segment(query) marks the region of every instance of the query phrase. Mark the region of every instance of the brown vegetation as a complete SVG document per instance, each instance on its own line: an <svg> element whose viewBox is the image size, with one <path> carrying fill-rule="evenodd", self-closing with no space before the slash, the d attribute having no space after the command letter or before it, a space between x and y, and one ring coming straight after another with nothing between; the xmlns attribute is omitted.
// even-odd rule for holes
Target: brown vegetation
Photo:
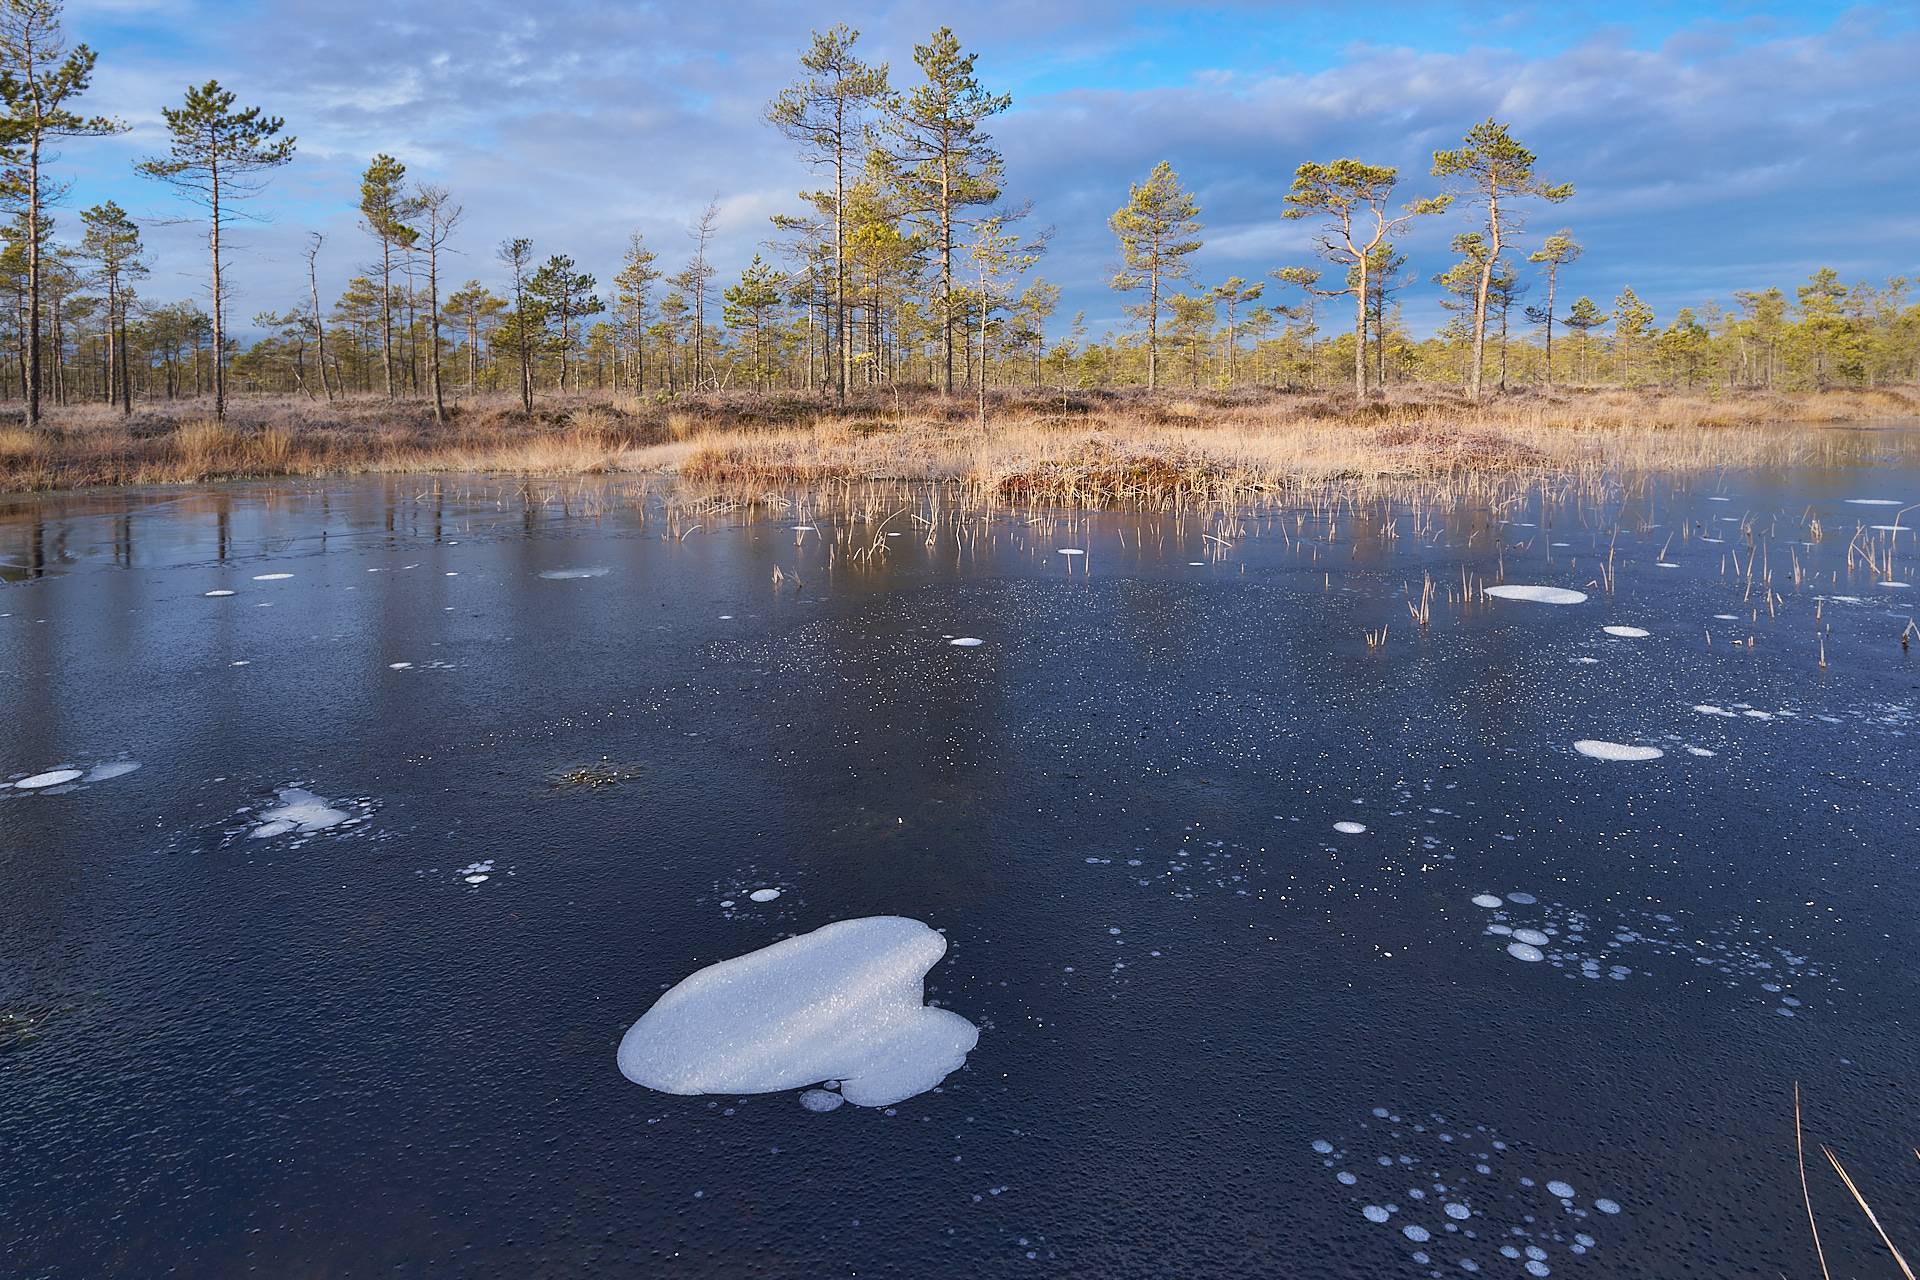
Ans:
<svg viewBox="0 0 1920 1280"><path fill-rule="evenodd" d="M240 404L223 425L189 402L124 418L96 407L63 410L38 434L0 419L0 491L22 491L366 472L453 472L553 475L622 472L676 475L689 486L744 501L767 489L860 479L960 480L1014 501L1079 506L1173 503L1312 485L1432 477L1786 465L1836 458L1854 445L1849 434L1809 429L1814 424L1920 417L1920 393L1901 390L1707 396L1621 391L1521 393L1474 408L1453 390L1425 388L1357 402L1351 395L1246 391L1196 396L1124 390L1011 393L993 398L985 430L964 400L878 392L836 408L806 396L733 392L671 400L550 399L532 416L504 397L459 405L445 425L433 423L431 405L361 399L329 405L291 398ZM1801 428L1755 430L1767 423Z"/></svg>

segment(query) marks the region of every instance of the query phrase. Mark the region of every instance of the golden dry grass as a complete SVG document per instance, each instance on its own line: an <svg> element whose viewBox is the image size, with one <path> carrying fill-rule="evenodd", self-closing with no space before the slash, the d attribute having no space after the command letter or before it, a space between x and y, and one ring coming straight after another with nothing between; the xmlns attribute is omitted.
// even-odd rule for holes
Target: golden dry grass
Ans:
<svg viewBox="0 0 1920 1280"><path fill-rule="evenodd" d="M1418 478L1588 476L1601 472L1767 467L1842 460L1861 442L1827 424L1920 417L1920 395L1906 390L1722 397L1613 390L1513 394L1473 407L1451 388L1405 388L1366 402L1334 393L1149 393L1136 389L1053 392L1028 389L994 394L984 430L970 402L922 393L869 392L842 406L798 394L721 393L662 402L587 394L540 401L533 416L506 397L478 398L438 425L425 403L362 398L329 405L290 398L236 403L224 424L190 404L123 417L98 406L62 409L41 434L0 423L0 492L373 472L495 473L556 476L621 472L672 475L719 500L754 501L770 489L859 480L957 481L1003 500L1075 506L1176 503L1333 485L1360 486Z"/></svg>

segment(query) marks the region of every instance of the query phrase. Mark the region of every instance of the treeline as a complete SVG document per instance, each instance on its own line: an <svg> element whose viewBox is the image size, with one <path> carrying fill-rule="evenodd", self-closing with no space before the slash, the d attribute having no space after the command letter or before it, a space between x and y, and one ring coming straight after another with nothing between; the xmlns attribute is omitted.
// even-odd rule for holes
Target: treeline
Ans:
<svg viewBox="0 0 1920 1280"><path fill-rule="evenodd" d="M441 267L464 212L446 189L411 182L398 159L377 155L362 175L358 215L379 264L330 300L317 287L326 239L309 236L306 296L252 318L265 336L237 343L221 307L149 301L136 291L151 269L138 226L111 202L86 210L77 241L56 241L38 163L48 140L118 132L118 122L78 117L65 104L85 89L95 54L62 45L53 0L0 0L0 123L13 220L0 226L0 397L28 402L118 404L213 393L223 413L228 391L430 397L442 416L447 391L514 391L530 410L537 393L586 389L655 397L723 387L831 391L862 385L984 389L995 384L1333 387L1457 381L1477 400L1487 387L1641 385L1792 390L1907 382L1920 377L1920 316L1905 278L1849 285L1825 269L1797 288L1750 290L1661 319L1630 289L1600 304L1576 290L1582 250L1569 227L1529 242L1527 219L1575 194L1541 175L1538 158L1492 119L1471 128L1458 149L1433 154L1432 191L1402 199L1399 170L1352 159L1299 164L1281 216L1310 223L1318 263L1277 266L1262 280L1202 281L1202 210L1168 163L1134 185L1109 221L1118 255L1109 277L1132 327L1091 336L1083 316L1059 317L1060 287L1038 275L1052 230L1025 231L1031 206L1007 199L1005 166L986 127L1012 100L987 88L949 29L913 50L918 84L896 90L889 67L856 57L858 34L843 25L813 37L794 82L766 105L765 118L822 178L731 280L712 261L718 207L702 212L686 260L667 264L638 228L604 282L563 252L541 255L526 237L499 245L495 282L444 280ZM209 82L165 112L171 150L137 166L206 210L211 299L226 296L219 238L235 207L294 153L282 125ZM1401 243L1415 223L1452 210L1471 216L1441 271L1413 272ZM1435 285L1450 318L1439 333L1416 339L1402 320L1409 289Z"/></svg>

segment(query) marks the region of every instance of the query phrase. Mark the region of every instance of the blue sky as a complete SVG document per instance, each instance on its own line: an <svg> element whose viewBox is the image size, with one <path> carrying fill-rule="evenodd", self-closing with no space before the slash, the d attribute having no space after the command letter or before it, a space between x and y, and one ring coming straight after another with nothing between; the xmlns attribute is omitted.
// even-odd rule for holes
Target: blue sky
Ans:
<svg viewBox="0 0 1920 1280"><path fill-rule="evenodd" d="M322 291L334 293L375 255L353 212L358 172L377 150L400 156L414 177L448 186L469 210L451 273L498 282L491 246L518 234L608 280L630 229L639 226L672 270L692 247L685 230L709 198L721 201L721 282L745 265L810 176L758 113L791 77L810 30L843 20L862 31L861 50L911 84L913 43L952 25L987 84L1016 98L992 129L1008 160L1009 191L1059 231L1040 273L1066 290L1059 325L1083 308L1095 333L1120 320L1102 269L1115 254L1104 219L1163 158L1197 191L1207 229L1198 262L1203 284L1310 261L1309 226L1279 218L1294 166L1349 155L1401 167L1408 197L1433 190L1429 156L1489 115L1506 122L1578 196L1533 218L1530 242L1566 224L1588 251L1563 284L1606 304L1629 284L1661 315L1745 288L1794 285L1825 264L1852 280L1920 273L1920 11L1914 5L1696 4L1295 3L1188 6L1033 0L816 6L751 0L640 4L556 0L536 7L490 0L78 0L67 8L69 35L101 54L89 106L135 126L122 138L71 143L58 168L72 183L63 232L86 206L113 197L146 223L158 259L148 295L170 299L202 288L204 250L168 192L131 175L131 161L164 148L158 109L210 76L288 122L300 155L250 207L262 220L237 230L235 320L290 305L304 290L305 233L324 232ZM1446 242L1467 224L1454 215L1427 220L1405 243L1420 281L1404 294L1416 333L1439 321L1429 276L1447 267Z"/></svg>

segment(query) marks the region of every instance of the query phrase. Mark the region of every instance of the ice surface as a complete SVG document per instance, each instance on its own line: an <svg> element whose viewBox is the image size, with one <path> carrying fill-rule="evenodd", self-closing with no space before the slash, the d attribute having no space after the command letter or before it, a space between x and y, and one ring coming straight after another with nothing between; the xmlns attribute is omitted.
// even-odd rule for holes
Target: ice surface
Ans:
<svg viewBox="0 0 1920 1280"><path fill-rule="evenodd" d="M606 567L587 567L549 570L541 572L538 576L550 580L567 580L597 577L606 575L610 570Z"/></svg>
<svg viewBox="0 0 1920 1280"><path fill-rule="evenodd" d="M1544 959L1544 953L1533 945L1522 942L1515 942L1508 945L1507 951L1517 959L1529 962L1537 962Z"/></svg>
<svg viewBox="0 0 1920 1280"><path fill-rule="evenodd" d="M253 575L253 581L269 581L289 579L295 575L288 573L267 573L269 574Z"/></svg>
<svg viewBox="0 0 1920 1280"><path fill-rule="evenodd" d="M966 637L959 637L948 642L952 645L962 647L972 647L981 645L983 642L980 638Z"/></svg>
<svg viewBox="0 0 1920 1280"><path fill-rule="evenodd" d="M1660 758L1665 754L1661 749L1648 746L1638 746L1591 739L1576 741L1573 745L1575 750L1584 755L1599 759L1614 761L1646 761Z"/></svg>
<svg viewBox="0 0 1920 1280"><path fill-rule="evenodd" d="M1609 625L1602 628L1605 633L1612 636L1624 638L1645 638L1650 634L1647 630L1629 626Z"/></svg>
<svg viewBox="0 0 1920 1280"><path fill-rule="evenodd" d="M350 815L344 811L332 808L324 799L302 789L279 789L280 806L260 814L262 824L250 834L257 839L284 833L296 827L303 832L324 829L346 820Z"/></svg>
<svg viewBox="0 0 1920 1280"><path fill-rule="evenodd" d="M924 1005L923 976L946 952L946 939L918 920L887 916L841 921L698 971L664 994L625 1034L616 1056L621 1073L638 1084L672 1094L772 1092L829 1079L840 1080L845 1099L863 1106L887 1106L926 1091L963 1064L979 1035L974 1025L953 1012Z"/></svg>
<svg viewBox="0 0 1920 1280"><path fill-rule="evenodd" d="M1367 829L1364 824L1351 821L1342 821L1334 824L1334 829L1339 832L1347 834L1355 834L1364 833Z"/></svg>
<svg viewBox="0 0 1920 1280"><path fill-rule="evenodd" d="M1500 598L1560 605L1570 605L1585 602L1588 597L1584 592L1563 588L1534 585L1508 584L1484 588L1484 594Z"/></svg>
<svg viewBox="0 0 1920 1280"><path fill-rule="evenodd" d="M82 780L88 782L99 782L122 776L141 767L138 761L118 761L100 764L89 770Z"/></svg>
<svg viewBox="0 0 1920 1280"><path fill-rule="evenodd" d="M755 890L748 895L753 902L767 902L778 898L781 894L781 889L769 887Z"/></svg>
<svg viewBox="0 0 1920 1280"><path fill-rule="evenodd" d="M84 771L77 769L56 769L24 778L13 784L16 788L27 789L37 789L64 784L81 778Z"/></svg>

